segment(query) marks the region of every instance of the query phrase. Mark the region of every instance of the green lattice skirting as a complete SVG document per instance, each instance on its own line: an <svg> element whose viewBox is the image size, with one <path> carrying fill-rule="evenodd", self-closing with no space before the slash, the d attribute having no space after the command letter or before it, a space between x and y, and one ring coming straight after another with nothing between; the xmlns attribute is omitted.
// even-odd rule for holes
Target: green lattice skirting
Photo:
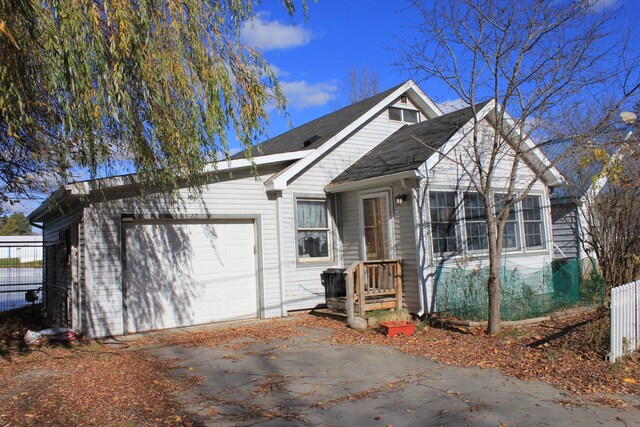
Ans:
<svg viewBox="0 0 640 427"><path fill-rule="evenodd" d="M508 263L503 266L500 273L501 285L501 320L518 320L539 317L564 308L582 305L591 305L601 303L604 295L604 282L591 260L578 261L574 259L554 262L540 269L530 269ZM468 320L486 320L488 316L488 299L487 290L488 268L479 268L472 270L439 266L436 270L435 282L436 310L440 314Z"/></svg>

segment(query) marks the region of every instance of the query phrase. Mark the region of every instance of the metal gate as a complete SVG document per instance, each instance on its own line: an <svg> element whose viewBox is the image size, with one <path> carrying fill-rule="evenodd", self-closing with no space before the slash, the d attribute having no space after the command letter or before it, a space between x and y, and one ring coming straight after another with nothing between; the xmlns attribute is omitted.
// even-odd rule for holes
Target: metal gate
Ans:
<svg viewBox="0 0 640 427"><path fill-rule="evenodd" d="M0 312L19 308L37 302L42 302L43 296L43 246L41 237L31 236L18 236L12 237L6 236L0 239Z"/></svg>

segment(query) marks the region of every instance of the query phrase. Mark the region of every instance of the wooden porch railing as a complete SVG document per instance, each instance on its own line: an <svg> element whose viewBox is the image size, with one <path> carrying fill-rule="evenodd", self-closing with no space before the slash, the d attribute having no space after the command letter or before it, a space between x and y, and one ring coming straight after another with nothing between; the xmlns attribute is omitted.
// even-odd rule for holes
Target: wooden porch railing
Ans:
<svg viewBox="0 0 640 427"><path fill-rule="evenodd" d="M402 270L401 259L395 260L361 261L355 262L345 270L346 292L346 306L347 316L349 323L353 319L356 303L358 306L358 313L359 317L365 317L366 311L389 308L402 308Z"/></svg>

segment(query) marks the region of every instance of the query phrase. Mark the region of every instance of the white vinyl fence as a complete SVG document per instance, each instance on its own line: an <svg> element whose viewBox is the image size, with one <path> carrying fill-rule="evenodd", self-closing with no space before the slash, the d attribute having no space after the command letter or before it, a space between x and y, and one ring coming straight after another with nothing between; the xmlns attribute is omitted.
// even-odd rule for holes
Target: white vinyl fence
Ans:
<svg viewBox="0 0 640 427"><path fill-rule="evenodd" d="M617 287L611 289L611 335L609 359L611 362L615 362L617 358L621 357L640 348L640 281L636 281Z"/></svg>

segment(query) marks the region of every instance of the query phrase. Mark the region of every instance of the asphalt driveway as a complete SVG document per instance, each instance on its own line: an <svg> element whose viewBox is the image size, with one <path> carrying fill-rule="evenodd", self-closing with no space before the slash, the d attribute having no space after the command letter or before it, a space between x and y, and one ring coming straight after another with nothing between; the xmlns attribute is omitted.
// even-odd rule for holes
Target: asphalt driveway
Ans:
<svg viewBox="0 0 640 427"><path fill-rule="evenodd" d="M198 384L187 394L178 396L179 401L205 425L257 425L396 426L457 425L491 426L640 425L640 411L634 401L623 410L597 406L588 401L573 397L545 383L520 381L490 369L464 368L441 365L421 357L410 356L389 347L370 345L337 345L329 339L330 331L321 327L305 331L306 335L282 339L254 340L247 345L229 346L219 348L154 345L146 347L146 351L161 358L179 359L176 375L187 378L194 377Z"/></svg>

